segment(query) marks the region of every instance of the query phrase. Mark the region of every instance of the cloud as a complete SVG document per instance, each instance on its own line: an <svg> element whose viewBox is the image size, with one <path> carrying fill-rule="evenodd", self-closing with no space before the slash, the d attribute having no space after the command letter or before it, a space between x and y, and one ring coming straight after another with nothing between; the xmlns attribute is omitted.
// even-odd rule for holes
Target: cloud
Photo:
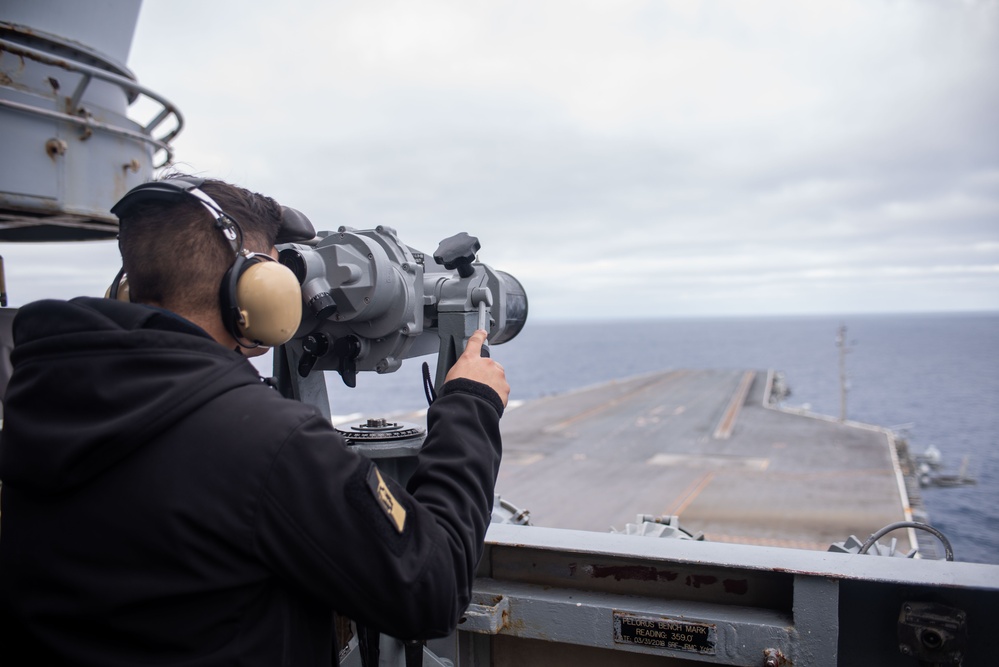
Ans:
<svg viewBox="0 0 999 667"><path fill-rule="evenodd" d="M394 226L406 243L431 253L445 236L464 230L482 239L481 260L517 275L528 289L533 316L698 314L983 309L999 309L999 128L993 118L999 103L999 2L989 0L944 3L845 0L808 2L506 2L198 2L144 3L129 63L141 82L179 105L188 123L174 146L183 168L235 181L305 211L320 228ZM103 259L92 275L108 273Z"/></svg>

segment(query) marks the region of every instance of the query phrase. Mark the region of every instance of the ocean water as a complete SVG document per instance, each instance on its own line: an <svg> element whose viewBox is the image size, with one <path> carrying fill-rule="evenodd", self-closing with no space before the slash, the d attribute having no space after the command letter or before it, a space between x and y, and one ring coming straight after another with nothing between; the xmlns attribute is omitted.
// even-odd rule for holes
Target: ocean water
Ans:
<svg viewBox="0 0 999 667"><path fill-rule="evenodd" d="M846 326L847 419L893 428L907 437L914 454L933 444L942 452L945 469L956 473L968 456L968 472L977 479L977 485L952 488L924 488L921 493L930 521L952 541L956 560L999 564L999 313L978 314L878 315L675 319L619 322L530 322L515 340L492 348L493 357L504 365L513 390L510 399L528 400L618 378L671 369L772 369L783 372L792 393L784 404L836 417L840 412L839 351L836 341L839 326ZM421 361L434 362L434 357L407 360L396 374L360 374L355 390L346 388L333 373L328 380L334 414L410 411L426 405L420 378Z"/></svg>

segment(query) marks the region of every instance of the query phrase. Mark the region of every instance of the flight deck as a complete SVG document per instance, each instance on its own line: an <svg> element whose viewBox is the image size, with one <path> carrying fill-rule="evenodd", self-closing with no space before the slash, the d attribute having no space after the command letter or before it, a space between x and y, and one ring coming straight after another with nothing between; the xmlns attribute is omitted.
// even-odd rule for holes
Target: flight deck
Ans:
<svg viewBox="0 0 999 667"><path fill-rule="evenodd" d="M506 500L529 512L532 525L608 532L621 531L640 514L661 516L678 515L683 529L712 541L823 550L854 535L862 541L887 524L913 519L892 433L882 428L774 408L771 396L772 372L737 370L673 370L635 377L523 403L507 411L501 423L505 449L496 491ZM897 550L908 551L911 536L900 530L887 537L898 539Z"/></svg>

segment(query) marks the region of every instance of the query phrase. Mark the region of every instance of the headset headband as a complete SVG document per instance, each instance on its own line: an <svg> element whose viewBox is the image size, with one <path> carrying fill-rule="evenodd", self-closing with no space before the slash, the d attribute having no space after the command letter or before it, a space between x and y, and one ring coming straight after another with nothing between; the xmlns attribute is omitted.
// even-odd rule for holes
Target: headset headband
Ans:
<svg viewBox="0 0 999 667"><path fill-rule="evenodd" d="M168 179L141 184L130 191L111 208L111 213L121 218L126 211L138 203L146 201L162 201L173 202L193 197L207 210L236 255L242 251L242 231L237 222L223 211L221 207L209 196L199 188L206 179L193 177L175 177Z"/></svg>
<svg viewBox="0 0 999 667"><path fill-rule="evenodd" d="M154 201L175 202L194 196L209 213L232 247L234 253L238 254L241 250L242 238L242 230L237 221L227 214L223 210L214 200L200 189L206 179L190 176L180 176L142 184L131 190L111 208L111 213L121 218L124 213L133 206L143 201ZM282 206L281 224L275 242L277 244L312 241L316 235L315 229L310 220L303 214L295 209Z"/></svg>

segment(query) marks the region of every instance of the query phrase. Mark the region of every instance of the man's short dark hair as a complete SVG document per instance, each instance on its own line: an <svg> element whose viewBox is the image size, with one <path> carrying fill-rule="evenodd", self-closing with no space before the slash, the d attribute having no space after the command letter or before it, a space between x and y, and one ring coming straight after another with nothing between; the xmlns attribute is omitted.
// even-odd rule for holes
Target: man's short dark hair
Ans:
<svg viewBox="0 0 999 667"><path fill-rule="evenodd" d="M119 243L124 269L128 277L131 299L136 302L157 304L175 311L210 312L219 309L219 287L224 275L235 259L232 249L203 206L193 196L171 201L141 202L129 208L120 220ZM273 246L281 224L282 208L273 199L221 181L206 179L200 189L214 200L229 217L236 221L242 231L244 247L253 252L269 252Z"/></svg>

